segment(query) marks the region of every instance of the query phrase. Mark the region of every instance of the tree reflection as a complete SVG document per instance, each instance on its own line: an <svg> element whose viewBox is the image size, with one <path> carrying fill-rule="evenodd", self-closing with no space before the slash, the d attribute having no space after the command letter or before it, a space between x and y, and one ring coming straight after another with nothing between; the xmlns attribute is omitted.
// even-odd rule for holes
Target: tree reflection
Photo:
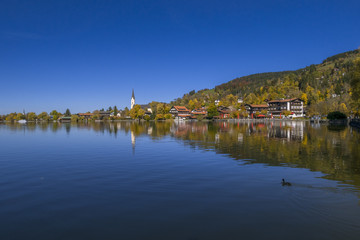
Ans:
<svg viewBox="0 0 360 240"><path fill-rule="evenodd" d="M360 132L346 126L330 126L298 121L271 121L257 122L253 121L233 122L179 122L173 121L149 122L120 121L122 122L95 122L72 124L53 123L45 124L8 124L9 128L14 131L33 131L37 129L41 131L59 131L64 130L70 134L70 127L112 135L116 138L118 134L131 134L129 140L135 148L137 137L148 137L155 142L167 136L180 140L186 145L191 147L209 150L210 149L220 154L225 154L236 160L242 161L246 164L260 163L275 166L287 165L293 167L306 168L312 171L320 171L326 174L325 178L342 181L360 188L360 150L358 146L360 139Z"/></svg>

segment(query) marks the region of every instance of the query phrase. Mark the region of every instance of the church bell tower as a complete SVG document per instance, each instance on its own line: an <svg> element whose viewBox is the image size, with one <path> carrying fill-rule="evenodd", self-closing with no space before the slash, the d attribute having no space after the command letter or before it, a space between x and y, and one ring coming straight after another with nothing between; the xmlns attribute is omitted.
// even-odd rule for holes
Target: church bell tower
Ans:
<svg viewBox="0 0 360 240"><path fill-rule="evenodd" d="M135 104L135 100L134 89L132 91L131 104L131 110L133 108Z"/></svg>

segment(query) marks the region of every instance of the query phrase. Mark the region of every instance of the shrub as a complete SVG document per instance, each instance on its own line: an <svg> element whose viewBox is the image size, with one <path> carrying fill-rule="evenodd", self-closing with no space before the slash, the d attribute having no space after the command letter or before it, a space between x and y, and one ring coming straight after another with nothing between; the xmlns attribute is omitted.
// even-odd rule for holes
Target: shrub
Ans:
<svg viewBox="0 0 360 240"><path fill-rule="evenodd" d="M76 114L72 114L74 115L71 115L71 121L76 122L80 119L79 118Z"/></svg>
<svg viewBox="0 0 360 240"><path fill-rule="evenodd" d="M163 120L164 119L164 115L162 114L157 114L155 119L158 120Z"/></svg>
<svg viewBox="0 0 360 240"><path fill-rule="evenodd" d="M205 116L204 118L204 115L200 115L196 116L197 120L200 121L204 120Z"/></svg>
<svg viewBox="0 0 360 240"><path fill-rule="evenodd" d="M327 115L327 119L332 120L341 119L345 119L347 118L346 114L343 113L338 111L333 111L335 112L331 112Z"/></svg>
<svg viewBox="0 0 360 240"><path fill-rule="evenodd" d="M170 114L166 114L164 115L165 119L172 119L172 115Z"/></svg>
<svg viewBox="0 0 360 240"><path fill-rule="evenodd" d="M287 116L291 115L292 112L287 110L284 110L284 112L283 110L281 114L284 116L289 117Z"/></svg>

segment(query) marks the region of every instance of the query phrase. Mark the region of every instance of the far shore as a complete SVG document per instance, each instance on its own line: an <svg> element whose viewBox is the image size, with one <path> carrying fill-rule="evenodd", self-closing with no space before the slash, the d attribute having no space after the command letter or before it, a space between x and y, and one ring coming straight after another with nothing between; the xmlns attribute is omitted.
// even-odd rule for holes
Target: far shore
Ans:
<svg viewBox="0 0 360 240"><path fill-rule="evenodd" d="M104 120L88 120L90 121L85 120L77 121L26 121L26 123L88 123L95 122L93 123L102 122L127 122L125 121L134 122L173 122L226 122L262 122L281 121L285 121L289 122L296 121L296 122L301 121L315 121L313 120L304 118L298 119L280 119L276 118L270 119L234 119L228 118L230 119L205 119L201 120L193 119L180 120L174 119L159 120L129 119ZM23 124L25 123L20 123L17 121L12 121L0 120L1 123L16 123ZM326 119L322 119L320 120L316 120L316 122L322 122L324 123L329 121Z"/></svg>
<svg viewBox="0 0 360 240"><path fill-rule="evenodd" d="M360 128L360 119L347 119L338 121L334 120L331 121L327 119L316 119L316 120L308 118L292 118L294 119L285 118L281 119L277 118L264 118L258 119L242 118L238 119L228 118L226 119L204 119L200 120L194 119L187 119L183 120L173 119L149 120L139 119L125 119L103 120L90 120L68 121L60 121L56 120L44 121L40 120L32 121L27 121L23 123L16 121L12 121L0 120L0 123L16 123L20 124L35 123L91 123L110 122L108 123L115 122L271 122L275 121L288 122L299 122L303 121L308 122L338 124L340 123L358 127Z"/></svg>

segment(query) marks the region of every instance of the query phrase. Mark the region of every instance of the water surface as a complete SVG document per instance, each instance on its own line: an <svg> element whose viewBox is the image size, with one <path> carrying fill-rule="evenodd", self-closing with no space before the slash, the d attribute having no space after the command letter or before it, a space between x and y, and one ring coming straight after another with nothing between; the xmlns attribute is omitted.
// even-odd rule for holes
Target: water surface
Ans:
<svg viewBox="0 0 360 240"><path fill-rule="evenodd" d="M275 122L218 122L214 123L184 122L137 123L131 122L76 124L1 124L0 130L0 239L306 239L357 239L360 235L360 165L359 132L349 127L335 127L324 125L312 125L307 122ZM293 184L290 188L280 184L282 177Z"/></svg>

